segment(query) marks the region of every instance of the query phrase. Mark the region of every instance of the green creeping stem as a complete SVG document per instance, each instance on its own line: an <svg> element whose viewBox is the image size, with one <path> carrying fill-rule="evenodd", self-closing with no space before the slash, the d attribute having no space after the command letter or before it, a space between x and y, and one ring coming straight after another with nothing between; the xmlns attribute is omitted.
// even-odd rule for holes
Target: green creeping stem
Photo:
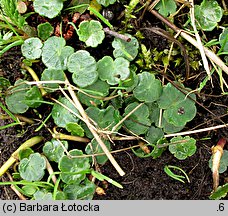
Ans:
<svg viewBox="0 0 228 216"><path fill-rule="evenodd" d="M0 107L13 119L16 123L20 123L18 120L7 108L0 102Z"/></svg>
<svg viewBox="0 0 228 216"><path fill-rule="evenodd" d="M189 177L187 175L185 171L184 171L180 168L176 166L168 165L169 166L165 166L164 169L165 173L172 178L179 181L183 183L186 183L181 179L186 178L189 183L190 183ZM171 168L176 169L180 171L185 175L183 176L177 175L173 173L170 169Z"/></svg>
<svg viewBox="0 0 228 216"><path fill-rule="evenodd" d="M0 51L0 56L4 54L4 53L13 47L22 45L24 42L23 40L19 40L17 41L16 41L8 45Z"/></svg>
<svg viewBox="0 0 228 216"><path fill-rule="evenodd" d="M44 138L41 136L37 136L33 137L23 143L11 156L2 166L1 168L0 166L0 177L6 172L11 165L15 162L18 157L18 155L20 151L31 147L35 145L36 144L40 143ZM5 183L4 181L3 183Z"/></svg>
<svg viewBox="0 0 228 216"><path fill-rule="evenodd" d="M91 173L94 177L101 181L105 180L117 187L123 189L123 186L117 182L110 178L100 173L93 170L92 169Z"/></svg>

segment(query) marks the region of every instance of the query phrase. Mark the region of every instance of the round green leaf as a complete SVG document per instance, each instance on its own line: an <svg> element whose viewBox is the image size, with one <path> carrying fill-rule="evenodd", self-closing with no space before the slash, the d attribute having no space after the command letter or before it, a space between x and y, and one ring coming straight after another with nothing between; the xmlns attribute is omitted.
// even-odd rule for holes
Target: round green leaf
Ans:
<svg viewBox="0 0 228 216"><path fill-rule="evenodd" d="M156 4L155 9L157 9L161 15L165 16L166 17L170 14L172 14L176 12L177 5L176 4L175 0L164 0L166 1L161 1L157 3L159 4Z"/></svg>
<svg viewBox="0 0 228 216"><path fill-rule="evenodd" d="M95 140L97 139L94 139L90 142L92 143L87 144L85 151L88 155L90 155L104 153L101 147L97 141ZM98 164L104 165L108 160L107 156L105 154L100 156L95 156L96 160ZM107 140L103 140L104 143L110 152L111 149L111 146L109 141ZM92 162L92 158L91 156L91 160Z"/></svg>
<svg viewBox="0 0 228 216"><path fill-rule="evenodd" d="M29 107L36 108L40 106L43 100L42 94L41 93L38 87L37 86L33 86L30 90L27 91L25 97L25 101L24 101Z"/></svg>
<svg viewBox="0 0 228 216"><path fill-rule="evenodd" d="M50 18L50 19L55 17L59 14L63 7L63 0L34 0L33 4L35 12L41 14L39 15L44 16Z"/></svg>
<svg viewBox="0 0 228 216"><path fill-rule="evenodd" d="M20 176L24 179L28 181L40 181L43 177L45 172L44 171L46 168L46 162L44 158L38 153L34 153L29 156L29 158L25 158L21 160L19 166L19 170Z"/></svg>
<svg viewBox="0 0 228 216"><path fill-rule="evenodd" d="M177 159L182 160L186 159L186 158L191 156L195 153L197 148L196 147L196 140L187 136L183 137L179 136L171 139L171 143L176 143L174 144L169 145L169 150ZM183 143L180 142L184 141L183 142Z"/></svg>
<svg viewBox="0 0 228 216"><path fill-rule="evenodd" d="M83 137L84 135L84 129L78 124L74 122L68 122L66 125L66 130L72 134L72 135L77 136Z"/></svg>
<svg viewBox="0 0 228 216"><path fill-rule="evenodd" d="M95 20L90 20L92 21L85 21L81 22L79 26L79 31L78 29L77 33L79 37L79 41L80 40L86 43L87 46L96 47L99 45L97 44L101 44L105 36L103 29L103 28L100 22Z"/></svg>
<svg viewBox="0 0 228 216"><path fill-rule="evenodd" d="M121 57L114 60L109 56L106 56L97 62L99 78L104 81L106 81L111 85L115 85L119 83L121 81L125 80L129 77L130 73L129 65L129 61Z"/></svg>
<svg viewBox="0 0 228 216"><path fill-rule="evenodd" d="M52 26L49 22L45 22L45 23L40 24L37 26L38 36L39 38L43 40L47 40L53 33L54 32L54 28Z"/></svg>
<svg viewBox="0 0 228 216"><path fill-rule="evenodd" d="M74 184L66 185L63 190L63 191L66 196L68 200L90 200L92 199L95 192L96 186L93 182L90 181L86 178L84 182L81 184Z"/></svg>
<svg viewBox="0 0 228 216"><path fill-rule="evenodd" d="M60 160L64 155L64 150L63 146L66 148L64 149L68 149L68 142L66 141L61 141L61 144L59 140L52 139L52 140L45 143L43 147L43 151L45 155L48 159L50 161L54 161L58 163Z"/></svg>
<svg viewBox="0 0 228 216"><path fill-rule="evenodd" d="M139 79L138 85L136 87L133 91L134 97L136 98L140 101L149 102L153 102L157 100L160 96L162 92L162 88L161 83L159 80L155 79L155 77L154 75L149 73L150 72L144 72L138 75Z"/></svg>
<svg viewBox="0 0 228 216"><path fill-rule="evenodd" d="M80 172L85 171L90 168L89 158L82 158L84 157L76 158L70 158L67 156L63 156L60 161L59 164L59 168L61 172L60 176L61 176L62 181L66 183L67 184L78 184L83 180L85 179L86 175L85 173L79 174L73 174ZM80 150L74 149L76 150L72 150L69 152L71 156L79 156L83 155L83 152Z"/></svg>
<svg viewBox="0 0 228 216"><path fill-rule="evenodd" d="M125 127L134 133L138 135L146 133L151 123L149 119L149 110L147 106L148 105L143 104L124 121L124 125L127 126ZM125 108L124 117L139 105L139 103L135 102L130 104Z"/></svg>
<svg viewBox="0 0 228 216"><path fill-rule="evenodd" d="M44 42L44 44L42 50L42 60L45 65L49 68L55 69L58 70L65 70L68 68L66 67L68 58L74 51L74 49L73 48L69 46L65 46L66 44L66 42L64 38L54 36L49 38Z"/></svg>
<svg viewBox="0 0 228 216"><path fill-rule="evenodd" d="M79 50L71 55L68 60L68 64L67 65L69 72L72 72L73 74L72 78L73 78L74 83L81 87L85 87L90 85L94 83L98 79L97 66L95 59L92 56L91 57L89 52L84 50Z"/></svg>
<svg viewBox="0 0 228 216"><path fill-rule="evenodd" d="M190 121L195 117L196 113L196 108L193 102L189 100L184 100L179 103L174 105L168 109L164 111L164 117L167 122L177 127L183 127L186 123Z"/></svg>
<svg viewBox="0 0 228 216"><path fill-rule="evenodd" d="M221 8L216 0L203 0L201 4L199 5L195 5L195 17L199 24L203 31L212 31L217 25L217 23L221 21L223 14L223 9Z"/></svg>
<svg viewBox="0 0 228 216"><path fill-rule="evenodd" d="M25 81L20 79L15 82L15 87L11 89L5 99L5 101L9 110L14 113L23 113L27 111L29 107L28 106L24 101L25 101L26 93L30 88L31 87L26 84L21 84Z"/></svg>
<svg viewBox="0 0 228 216"><path fill-rule="evenodd" d="M76 124L79 120L78 117L73 114L67 109L61 105L57 103L55 103L52 110L52 116L56 125L60 127L64 127L65 128L68 122L76 122ZM76 113L79 114L78 110L65 98L64 97L60 97L58 101L63 104L71 110Z"/></svg>
<svg viewBox="0 0 228 216"><path fill-rule="evenodd" d="M27 59L31 59L32 60L40 58L42 50L41 49L43 45L41 40L38 38L28 38L30 39L26 39L23 44L22 43L21 49L23 56L27 58Z"/></svg>
<svg viewBox="0 0 228 216"><path fill-rule="evenodd" d="M115 58L122 57L128 60L129 61L131 61L135 59L138 53L139 44L136 38L131 36L132 35L126 34L125 35L127 36L132 39L131 40L130 42L127 42L118 38L115 38L113 42L112 41L112 45L114 49L113 54Z"/></svg>
<svg viewBox="0 0 228 216"><path fill-rule="evenodd" d="M222 157L221 157L219 169L219 173L223 173L226 172L226 171L228 167L228 150L224 150L223 153ZM212 159L213 155L212 155L209 161L209 166L212 170Z"/></svg>
<svg viewBox="0 0 228 216"><path fill-rule="evenodd" d="M63 71L62 70L52 69L45 69L42 74L41 77L41 81L65 81L65 75ZM59 85L58 83L46 83L48 84L43 84L43 87L44 85L46 91L48 92L52 92L58 89Z"/></svg>
<svg viewBox="0 0 228 216"><path fill-rule="evenodd" d="M174 125L176 127L183 127L186 123L190 121L195 117L196 113L196 109L194 100L196 98L194 94L192 94L188 95L193 99L192 101L190 98L186 97L186 95L176 88L170 83L168 83L163 89L162 95L161 96L157 102L158 102L159 108L164 109L164 115L163 115L168 124ZM186 89L189 90L190 92L190 89Z"/></svg>

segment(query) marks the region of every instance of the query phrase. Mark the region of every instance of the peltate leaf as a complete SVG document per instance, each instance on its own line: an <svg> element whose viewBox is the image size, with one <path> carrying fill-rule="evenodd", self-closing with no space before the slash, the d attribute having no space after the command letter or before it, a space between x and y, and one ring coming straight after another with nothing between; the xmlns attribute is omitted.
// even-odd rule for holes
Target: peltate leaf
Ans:
<svg viewBox="0 0 228 216"><path fill-rule="evenodd" d="M89 169L90 167L89 158L84 157L86 158L81 157L77 158L70 158L67 156L63 156L60 161L59 164L59 168L61 172L60 176L61 176L62 181L66 183L67 184L78 184L87 177L85 173L74 174L76 173L85 171ZM80 150L74 149L69 152L71 156L79 156L83 155L83 152Z"/></svg>
<svg viewBox="0 0 228 216"><path fill-rule="evenodd" d="M63 0L34 0L33 4L35 12L39 13L42 17L43 16L50 18L50 19L55 17L59 14L63 7Z"/></svg>
<svg viewBox="0 0 228 216"><path fill-rule="evenodd" d="M81 87L85 87L90 85L94 83L98 79L97 66L95 59L92 56L91 57L89 52L84 50L79 50L71 55L69 58L67 65L69 72L72 72L73 74L72 78L74 83Z"/></svg>
<svg viewBox="0 0 228 216"><path fill-rule="evenodd" d="M227 196L228 190L228 183L224 184L223 186L219 186L216 191L211 194L209 198L215 200L217 200Z"/></svg>
<svg viewBox="0 0 228 216"><path fill-rule="evenodd" d="M157 9L161 15L165 16L166 17L170 14L172 14L176 12L176 7L177 9L176 2L173 0L161 0L157 5L156 3L155 9Z"/></svg>
<svg viewBox="0 0 228 216"><path fill-rule="evenodd" d="M25 81L20 79L15 82L15 87L11 89L5 99L5 101L9 110L14 113L23 113L27 111L29 107L28 106L24 101L25 101L26 93L30 88L28 85L23 83Z"/></svg>
<svg viewBox="0 0 228 216"><path fill-rule="evenodd" d="M138 85L136 87L133 91L134 97L138 99L139 101L148 102L153 102L157 100L161 96L162 90L161 82L159 80L155 79L155 77L154 75L149 73L150 72L142 72L142 73L138 75L139 79Z"/></svg>
<svg viewBox="0 0 228 216"><path fill-rule="evenodd" d="M129 77L130 73L129 65L129 61L121 57L117 58L113 61L113 60L110 56L106 56L97 62L99 78L104 81L107 81L109 85L114 85L118 84L121 80L125 80Z"/></svg>
<svg viewBox="0 0 228 216"><path fill-rule="evenodd" d="M66 67L68 58L74 51L74 49L73 48L69 46L65 46L66 44L66 42L64 38L56 37L57 36L52 36L45 41L42 50L42 60L45 65L49 68L55 69L58 70L65 70L68 68Z"/></svg>
<svg viewBox="0 0 228 216"><path fill-rule="evenodd" d="M136 38L131 36L132 35L126 34L125 35L127 36L132 39L131 40L130 42L127 42L118 38L115 38L113 42L112 41L112 45L114 49L113 54L115 58L122 57L128 60L129 61L131 61L135 59L138 53L139 44Z"/></svg>
<svg viewBox="0 0 228 216"><path fill-rule="evenodd" d="M90 20L92 21L85 21L81 22L79 26L79 31L78 29L77 33L79 37L79 41L80 40L86 43L87 46L96 47L100 44L101 44L105 36L103 29L103 28L100 22L95 20Z"/></svg>
<svg viewBox="0 0 228 216"><path fill-rule="evenodd" d="M195 5L195 17L199 24L203 31L211 31L216 27L218 22L220 22L223 15L223 9L221 8L216 0L203 0L201 4L199 5Z"/></svg>
<svg viewBox="0 0 228 216"><path fill-rule="evenodd" d="M195 153L197 148L196 147L196 140L187 136L183 137L179 136L171 139L171 143L174 143L170 145L169 146L169 150L177 159L182 160L186 159L186 158L191 156Z"/></svg>
<svg viewBox="0 0 228 216"><path fill-rule="evenodd" d="M39 190L33 195L35 201L36 200L53 200L52 193L51 193L46 190Z"/></svg>
<svg viewBox="0 0 228 216"><path fill-rule="evenodd" d="M163 89L162 95L161 96L158 101L159 108L164 109L164 117L167 122L168 123L177 127L183 127L186 123L190 121L195 117L196 113L196 109L194 100L196 98L194 94L189 95L193 100L192 100L179 90L176 88L170 83L168 83Z"/></svg>
<svg viewBox="0 0 228 216"><path fill-rule="evenodd" d="M101 109L94 107L89 107L86 111L90 118L91 118L97 123L100 128L100 129L111 130L113 126L115 126L122 118L120 115L119 111L114 109L114 107L110 105L105 109Z"/></svg>
<svg viewBox="0 0 228 216"><path fill-rule="evenodd" d="M29 156L29 158L25 158L21 160L19 166L19 170L20 176L24 179L28 181L39 181L43 178L44 174L44 170L46 169L46 162L44 158L38 153L34 153Z"/></svg>
<svg viewBox="0 0 228 216"><path fill-rule="evenodd" d="M64 150L63 146L66 148L64 149L68 149L68 142L66 141L61 141L61 144L59 140L52 139L52 140L45 143L43 147L43 152L48 159L50 161L54 161L58 163L60 160L64 155Z"/></svg>
<svg viewBox="0 0 228 216"><path fill-rule="evenodd" d="M27 59L31 59L32 60L40 58L42 50L41 49L43 45L41 40L38 38L33 38L35 37L27 39L26 39L23 44L22 43L21 49L23 56L27 58Z"/></svg>
<svg viewBox="0 0 228 216"><path fill-rule="evenodd" d="M44 22L46 23L42 23L37 26L38 37L43 40L47 40L53 33L54 32L54 28L52 26L49 22Z"/></svg>

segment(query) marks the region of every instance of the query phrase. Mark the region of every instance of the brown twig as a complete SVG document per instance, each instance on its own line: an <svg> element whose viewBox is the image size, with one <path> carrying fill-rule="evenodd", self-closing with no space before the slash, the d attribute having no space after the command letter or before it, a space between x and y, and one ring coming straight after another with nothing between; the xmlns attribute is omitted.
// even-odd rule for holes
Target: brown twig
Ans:
<svg viewBox="0 0 228 216"><path fill-rule="evenodd" d="M119 33L111 30L107 27L102 29L104 30L104 32L115 37L127 42L130 42L131 40L131 38L130 37Z"/></svg>
<svg viewBox="0 0 228 216"><path fill-rule="evenodd" d="M188 57L185 47L176 39L171 35L164 30L160 28L155 27L152 27L148 28L141 28L142 30L146 30L151 31L156 34L166 38L167 39L173 42L174 43L176 43L181 49L184 57L186 70L186 79L185 77L186 81L189 77L190 69Z"/></svg>
<svg viewBox="0 0 228 216"><path fill-rule="evenodd" d="M19 198L21 200L27 200L25 196L18 191L17 188L13 185L10 186L10 187L16 194ZM13 179L11 175L7 172L6 173L10 181L13 182Z"/></svg>
<svg viewBox="0 0 228 216"><path fill-rule="evenodd" d="M99 135L98 134L96 130L91 125L90 120L88 116L84 110L73 89L70 85L67 86L68 90L76 107L84 120L84 121L91 132L96 140L99 144L106 155L110 161L117 171L121 176L125 175L125 173L119 165L111 154L106 146ZM67 81L66 79L66 83L69 83L68 79Z"/></svg>
<svg viewBox="0 0 228 216"><path fill-rule="evenodd" d="M148 11L159 19L169 27L175 31L176 33L180 32L180 35L194 46L197 48L198 48L198 44L197 41L188 34L181 29L176 26L167 19L157 12L158 11L152 10L150 10ZM216 64L227 74L228 74L228 68L225 64L217 55L207 48L205 47L203 47L205 53L208 58Z"/></svg>

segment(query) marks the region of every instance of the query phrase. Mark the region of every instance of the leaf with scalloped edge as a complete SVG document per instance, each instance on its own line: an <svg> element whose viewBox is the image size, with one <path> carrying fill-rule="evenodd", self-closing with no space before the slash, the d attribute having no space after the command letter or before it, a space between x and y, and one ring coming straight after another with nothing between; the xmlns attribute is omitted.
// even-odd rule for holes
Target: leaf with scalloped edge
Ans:
<svg viewBox="0 0 228 216"><path fill-rule="evenodd" d="M34 9L36 13L39 13L39 15L47 17L51 19L57 16L61 11L63 7L63 0L34 0L33 5Z"/></svg>
<svg viewBox="0 0 228 216"><path fill-rule="evenodd" d="M70 158L67 156L63 156L60 160L58 166L61 172L60 176L63 182L64 182L67 184L78 184L83 180L86 178L86 173L83 173L83 171L85 171L89 169L90 167L89 158L84 157L74 158ZM82 156L83 154L84 153L80 150L75 149L68 152L72 156Z"/></svg>
<svg viewBox="0 0 228 216"><path fill-rule="evenodd" d="M106 56L97 62L99 78L104 81L108 81L106 82L111 85L115 85L119 83L120 81L124 81L125 80L130 76L129 61L121 57L117 58L113 61L112 57L108 56Z"/></svg>
<svg viewBox="0 0 228 216"><path fill-rule="evenodd" d="M42 48L42 62L50 69L62 70L66 70L67 68L67 64L68 58L74 51L74 49L72 47L68 46L66 46L66 42L64 38L59 37L55 36L52 36L45 41L44 44Z"/></svg>
<svg viewBox="0 0 228 216"><path fill-rule="evenodd" d="M41 40L40 39L35 37L31 37L31 38L25 40L21 47L21 49L23 56L27 58L28 59L34 60L40 58L42 51L41 49L43 45Z"/></svg>
<svg viewBox="0 0 228 216"><path fill-rule="evenodd" d="M84 21L80 23L79 28L77 31L78 37L79 35L79 40L85 42L87 46L96 47L100 44L101 44L104 38L105 38L105 34L104 33L103 28L100 22L95 20L90 20L92 21Z"/></svg>
<svg viewBox="0 0 228 216"><path fill-rule="evenodd" d="M71 55L68 60L67 66L69 72L73 73L72 78L74 83L83 88L88 86L91 85L96 82L98 78L97 65L96 61L95 60L90 54L88 51L83 50L79 50Z"/></svg>
<svg viewBox="0 0 228 216"><path fill-rule="evenodd" d="M157 78L156 80L154 75L149 73L150 72L143 72L138 75L139 79L138 85L137 85L133 91L133 93L134 97L138 99L139 101L148 102L153 102L157 100L158 100L162 93L162 88L161 83Z"/></svg>

